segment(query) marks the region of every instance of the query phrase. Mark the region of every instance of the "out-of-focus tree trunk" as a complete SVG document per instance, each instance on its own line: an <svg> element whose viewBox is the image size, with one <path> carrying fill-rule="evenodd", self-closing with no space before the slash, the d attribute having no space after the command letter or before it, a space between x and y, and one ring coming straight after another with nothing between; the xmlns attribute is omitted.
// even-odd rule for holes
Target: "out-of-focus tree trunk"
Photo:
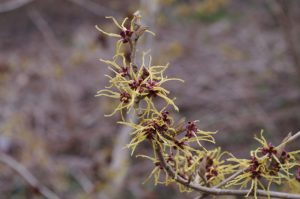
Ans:
<svg viewBox="0 0 300 199"><path fill-rule="evenodd" d="M107 184L106 188L99 193L98 197L102 199L113 199L122 198L122 190L123 190L129 168L130 162L129 157L130 159L129 150L123 147L130 142L130 136L131 128L127 126L123 126L120 130L116 139L112 154L112 159L110 167L109 175L111 175L111 181ZM156 14L159 8L158 0L151 0L153 1L145 0L140 0L140 10L143 17L142 21L143 25L149 26L151 31L153 31L155 22ZM148 34L144 34L142 39L137 46L137 50L139 51L138 56L142 52L138 50L147 50L151 48L153 43L153 36ZM137 118L132 111L131 113L127 115L126 119L133 122L131 123L136 123ZM134 63L136 62L138 66L139 60L130 60Z"/></svg>
<svg viewBox="0 0 300 199"><path fill-rule="evenodd" d="M298 73L300 76L300 60L294 40L295 40L293 32L293 26L292 22L290 18L290 5L287 1L281 0L277 0L273 1L273 0L266 1L266 2L270 9L272 13L275 17L279 24L282 30L286 45L287 49L287 50Z"/></svg>
<svg viewBox="0 0 300 199"><path fill-rule="evenodd" d="M158 0L150 0L152 1L146 0L141 0L140 3L141 12L143 15L144 16L142 22L143 23L147 26L149 26L151 31L155 32L155 22L157 14L159 10L159 5ZM153 48L153 36L148 34L147 33L144 37L143 49L147 50L148 49Z"/></svg>

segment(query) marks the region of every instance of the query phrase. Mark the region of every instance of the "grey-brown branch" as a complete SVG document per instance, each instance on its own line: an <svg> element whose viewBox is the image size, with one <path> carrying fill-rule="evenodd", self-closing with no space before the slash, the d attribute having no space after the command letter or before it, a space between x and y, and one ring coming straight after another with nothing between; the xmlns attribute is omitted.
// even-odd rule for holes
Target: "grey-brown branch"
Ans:
<svg viewBox="0 0 300 199"><path fill-rule="evenodd" d="M176 175L176 171L167 163L163 155L162 148L161 150L160 146L156 146L156 151L161 164L166 172L175 180L179 183L196 191L198 191L202 193L214 195L230 195L241 196L245 196L251 191L248 189L239 190L231 189L224 189L212 187L206 187L189 181L183 178L179 175ZM283 192L267 191L262 190L258 189L256 193L258 197L259 196L276 198L289 199L300 199L300 195L298 194L291 194ZM249 194L253 196L254 193Z"/></svg>
<svg viewBox="0 0 300 199"><path fill-rule="evenodd" d="M36 177L27 170L24 166L8 155L5 155L7 154L1 152L0 155L0 162L1 162L7 166L12 169L20 175L29 185L35 189L42 195L46 198L51 199L60 199L60 197L48 188L41 184Z"/></svg>

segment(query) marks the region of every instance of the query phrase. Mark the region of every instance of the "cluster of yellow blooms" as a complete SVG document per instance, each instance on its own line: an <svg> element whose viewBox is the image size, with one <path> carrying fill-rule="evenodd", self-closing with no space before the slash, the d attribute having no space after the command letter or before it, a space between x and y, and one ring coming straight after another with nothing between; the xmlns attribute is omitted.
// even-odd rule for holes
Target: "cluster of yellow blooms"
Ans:
<svg viewBox="0 0 300 199"><path fill-rule="evenodd" d="M168 78L165 74L168 65L152 65L151 58L147 53L142 53L141 66L136 66L133 60L128 61L124 53L121 49L123 45L129 45L133 54L138 38L146 32L152 33L147 28L140 25L140 16L135 14L129 24L126 18L120 25L115 18L109 16L120 30L120 34L108 33L98 27L96 28L102 33L109 36L118 38L116 46L116 53L112 60L102 60L108 67L112 71L112 75L106 75L109 79L109 86L99 91L96 96L104 96L116 99L120 102L109 116L113 115L117 113L121 113L123 119L119 123L129 126L133 129L131 135L132 137L130 142L127 146L131 149L133 154L138 145L143 142L149 142L153 149L153 156L138 155L149 159L154 163L154 168L149 177L153 177L156 184L160 183L166 185L175 181L177 175L189 182L197 183L202 186L210 187L217 186L227 178L238 171L242 170L241 173L220 187L225 188L239 186L242 188L249 188L249 194L255 194L257 189L261 188L265 190L269 190L272 183L280 184L285 181L290 182L300 181L300 170L295 174L293 173L300 165L297 161L300 151L289 152L285 150L285 142L276 147L266 141L262 134L260 138L256 138L262 146L255 150L250 152L251 157L248 159L241 159L235 158L230 152L222 152L220 148L209 150L204 147L207 143L215 143L214 136L215 132L209 132L198 129L196 120L189 122L185 125L181 123L176 124L167 109L173 108L178 111L173 99L169 97L169 91L163 87L165 82L173 80L182 81L176 78ZM166 172L158 156L157 150L159 148L168 165L174 169L176 176L172 177ZM124 113L134 112L137 118L136 123L126 120ZM190 187L179 183L180 191L191 191ZM158 98L165 102L161 109L155 101ZM145 59L149 57L150 60L146 66Z"/></svg>
<svg viewBox="0 0 300 199"><path fill-rule="evenodd" d="M251 182L251 189L255 193L258 187L262 188L264 190L270 190L271 184L274 183L279 185L285 182L292 183L295 181L300 181L299 174L297 174L300 170L299 169L300 164L299 161L297 163L297 158L299 159L300 150L289 152L285 150L285 145L288 140L288 138L276 147L271 144L273 143L268 143L261 132L260 138L256 137L255 138L262 146L251 152L250 151L251 157L250 159L239 159L233 158L230 160L236 162L239 166L239 168L244 168L245 172L237 177L226 185L227 187L235 185L239 185L245 188ZM296 174L292 173L293 168L298 168Z"/></svg>

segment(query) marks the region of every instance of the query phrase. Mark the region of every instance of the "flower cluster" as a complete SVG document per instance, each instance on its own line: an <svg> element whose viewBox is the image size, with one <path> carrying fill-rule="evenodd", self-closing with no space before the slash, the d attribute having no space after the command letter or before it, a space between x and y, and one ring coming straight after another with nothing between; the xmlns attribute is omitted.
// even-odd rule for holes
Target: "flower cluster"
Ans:
<svg viewBox="0 0 300 199"><path fill-rule="evenodd" d="M116 53L112 60L99 59L107 65L112 74L106 75L109 79L109 85L104 89L98 91L96 96L104 96L118 100L118 104L110 115L120 112L123 119L117 123L132 127L131 139L127 146L134 153L140 144L146 142L152 146L153 152L151 156L141 155L137 156L149 159L153 162L154 168L147 180L153 177L155 184L163 184L167 185L172 182L177 182L181 191L191 191L188 183L194 183L206 187L220 187L224 189L237 186L249 189L248 195L253 194L256 198L258 189L269 190L272 183L279 184L293 180L293 187L296 181L300 181L300 165L297 161L300 151L289 152L285 148L290 138L285 139L280 145L275 146L262 136L254 138L262 145L250 153L250 159L238 159L228 152L224 152L219 148L207 149L207 145L215 143L214 137L215 132L211 132L200 130L197 125L198 121L176 122L168 110L178 110L173 98L169 98L170 92L164 88L164 83L171 80L183 81L177 78L169 78L164 74L169 65L153 65L151 56L146 52L142 53L140 64L135 64L136 45L139 38L146 32L153 33L140 24L140 15L135 14L127 26L127 17L120 25L114 17L109 17L121 31L120 34L109 33L96 26L101 33L113 37L119 38L116 44ZM126 59L125 53L120 49L124 45L129 45L131 59ZM124 111L135 114L136 119L129 119L123 116ZM156 102L156 98L163 102L163 106ZM182 179L185 183L178 182L178 178ZM174 175L169 175L169 171L174 171ZM166 163L169 169L164 168ZM146 64L145 59L149 59Z"/></svg>
<svg viewBox="0 0 300 199"><path fill-rule="evenodd" d="M280 185L284 182L287 182L293 179L293 169L300 165L296 160L296 155L300 154L300 150L296 151L288 152L285 148L286 140L279 145L275 147L272 143L268 143L261 132L260 138L256 137L254 138L262 145L255 150L250 152L251 154L250 159L239 159L233 158L230 160L237 162L244 171L243 174L240 175L227 184L227 187L235 185L239 185L243 188L247 187L250 182L251 186L248 194L254 192L256 198L256 192L258 188L269 191L272 183ZM297 180L297 174L296 177Z"/></svg>
<svg viewBox="0 0 300 199"><path fill-rule="evenodd" d="M110 16L105 18L112 19L115 25L120 29L120 33L119 34L113 33L109 33L105 31L98 26L97 25L95 26L98 31L105 35L116 38L120 38L119 39L116 44L116 55L119 51L123 44L129 43L132 48L132 46L134 41L139 39L138 38L145 32L147 32L153 35L155 35L155 34L147 29L147 27L141 26L140 23L141 16L137 11L133 16L133 18L129 24L126 22L128 22L128 18L127 17L123 20L121 24L113 17Z"/></svg>
<svg viewBox="0 0 300 199"><path fill-rule="evenodd" d="M141 115L150 114L152 110L156 109L154 103L152 102L154 98L159 98L163 99L166 103L165 107L169 105L173 106L175 110L179 110L178 109L173 100L175 100L168 97L169 91L162 87L165 82L174 80L183 81L179 79L175 78L170 78L166 77L163 73L167 69L168 65L163 66L151 65L151 61L147 67L145 64L145 59L146 53L143 54L142 64L137 71L132 63L126 63L126 59L124 54L120 53L115 56L113 60L105 60L101 59L101 61L109 65L109 69L113 72L113 75L106 75L109 79L110 85L105 89L98 91L96 96L106 96L112 98L119 99L120 103L112 113L107 116L114 115L116 112L124 110L126 108L128 112L134 107ZM143 102L147 103L145 107L137 106L138 104ZM121 64L119 64L121 58Z"/></svg>

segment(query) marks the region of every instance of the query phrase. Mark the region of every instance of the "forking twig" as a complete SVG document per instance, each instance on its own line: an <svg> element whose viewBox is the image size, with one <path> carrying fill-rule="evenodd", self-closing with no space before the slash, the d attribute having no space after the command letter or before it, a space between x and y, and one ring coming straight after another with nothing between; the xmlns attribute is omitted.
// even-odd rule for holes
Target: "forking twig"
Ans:
<svg viewBox="0 0 300 199"><path fill-rule="evenodd" d="M292 136L288 137L286 141L285 139L277 148L283 147L282 146L287 144L299 138L300 136L300 131L298 132Z"/></svg>
<svg viewBox="0 0 300 199"><path fill-rule="evenodd" d="M228 182L244 172L247 168L239 170L237 172L227 178L217 185L212 188L219 188L223 186Z"/></svg>
<svg viewBox="0 0 300 199"><path fill-rule="evenodd" d="M214 195L229 195L244 196L248 194L250 190L246 190L224 189L211 187L205 187L195 183L189 181L183 178L179 175L176 175L176 173L172 167L167 163L163 156L160 146L156 145L156 152L161 163L161 164L167 173L175 180L179 183L194 190L198 191L202 193ZM282 192L268 191L260 190L260 189L256 191L257 196L270 197L276 198L293 199L300 199L300 195L298 194L291 194ZM251 195L252 194L253 196L253 193L249 194Z"/></svg>

